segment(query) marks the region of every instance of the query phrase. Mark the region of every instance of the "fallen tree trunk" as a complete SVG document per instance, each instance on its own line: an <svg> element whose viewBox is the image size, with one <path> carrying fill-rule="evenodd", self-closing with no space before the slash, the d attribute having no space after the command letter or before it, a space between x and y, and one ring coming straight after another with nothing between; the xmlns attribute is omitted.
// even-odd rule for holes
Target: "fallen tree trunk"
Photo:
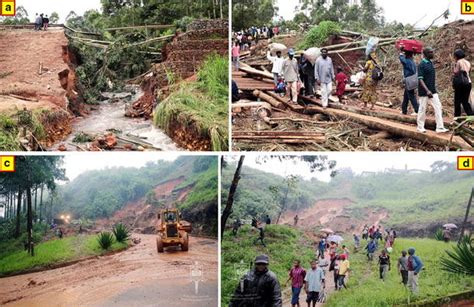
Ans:
<svg viewBox="0 0 474 307"><path fill-rule="evenodd" d="M330 103L329 107L336 109L342 110L363 115L371 116L377 118L383 118L400 122L405 123L417 125L417 118L411 116L380 111L368 110L359 109L352 107L339 104ZM425 126L431 128L436 129L436 121L428 117L425 122ZM322 103L318 100L307 97L301 97L306 101L310 102L319 106L322 106ZM445 126L449 127L451 124L445 121Z"/></svg>
<svg viewBox="0 0 474 307"><path fill-rule="evenodd" d="M259 70L249 67L239 67L239 70L251 75L266 78L273 80L273 76L271 73L267 73L263 71Z"/></svg>
<svg viewBox="0 0 474 307"><path fill-rule="evenodd" d="M428 131L424 133L419 132L416 127L406 125L384 119L374 118L370 116L357 114L342 110L323 108L314 106L305 108L305 114L318 113L325 114L340 119L350 119L352 122L361 124L373 129L387 131L391 134L413 139L423 142L426 142L434 145L469 150L473 150L465 141L458 137L454 137L451 141L449 134L438 134L432 131Z"/></svg>
<svg viewBox="0 0 474 307"><path fill-rule="evenodd" d="M281 101L278 100L273 98L272 96L268 95L261 91L257 90L255 90L254 92L253 90L253 95L269 103L276 108L282 108L282 104Z"/></svg>

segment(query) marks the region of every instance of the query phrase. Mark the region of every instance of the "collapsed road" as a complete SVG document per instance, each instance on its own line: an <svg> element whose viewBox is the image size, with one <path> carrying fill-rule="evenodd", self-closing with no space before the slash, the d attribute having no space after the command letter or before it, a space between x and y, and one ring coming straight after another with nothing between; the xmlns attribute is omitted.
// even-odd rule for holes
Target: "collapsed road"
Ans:
<svg viewBox="0 0 474 307"><path fill-rule="evenodd" d="M169 249L159 255L156 250L156 235L133 234L133 238L139 238L141 242L125 251L113 255L105 256L83 261L66 267L34 273L4 278L0 278L0 305L13 306L149 306L216 306L218 299L218 271L217 240L197 237L190 237L190 248L188 252L183 252L179 249ZM202 277L197 278L191 273L196 267L202 273Z"/></svg>

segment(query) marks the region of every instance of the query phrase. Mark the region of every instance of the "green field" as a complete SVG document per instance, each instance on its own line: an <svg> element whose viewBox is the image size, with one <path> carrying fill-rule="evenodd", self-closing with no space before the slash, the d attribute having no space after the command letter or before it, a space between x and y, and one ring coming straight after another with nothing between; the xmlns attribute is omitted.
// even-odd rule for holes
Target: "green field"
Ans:
<svg viewBox="0 0 474 307"><path fill-rule="evenodd" d="M236 272L235 267L240 265L241 261L249 267L257 255L263 254L267 254L270 259L269 269L275 273L278 277L282 288L284 288L284 283L287 279L289 270L292 266L293 260L297 259L301 260L302 265L308 268L310 260L314 259L314 250L310 245L309 241L302 232L286 226L278 225L270 225L265 227L265 238L266 248L260 244L254 245L253 242L258 236L258 231L248 225L244 225L235 238L230 231L225 231L222 243L222 302L222 306L227 306L234 291L238 284L240 276Z"/></svg>
<svg viewBox="0 0 474 307"><path fill-rule="evenodd" d="M26 251L20 250L12 252L7 255L3 254L0 260L0 276L6 276L15 273L29 270L36 268L46 267L50 265L76 260L89 256L102 255L108 252L121 250L127 248L129 244L114 242L111 248L107 251L102 250L98 244L96 235L78 235L80 236L68 237L61 239L57 239L37 244L35 247L35 256L30 256Z"/></svg>
<svg viewBox="0 0 474 307"><path fill-rule="evenodd" d="M364 252L350 254L350 261L352 271L347 284L348 289L331 294L327 303L327 307L336 306L353 306L376 307L400 305L423 300L432 300L460 292L474 289L474 277L449 273L440 269L440 257L445 255L445 250L453 248L454 243L448 244L438 240L418 239L397 239L391 257L392 269L388 274L387 280L383 283L379 278L378 266L375 260L370 265ZM396 262L403 249L407 250L410 247L415 247L417 255L421 258L425 266L419 277L419 296L412 296L401 283L401 278L396 269Z"/></svg>

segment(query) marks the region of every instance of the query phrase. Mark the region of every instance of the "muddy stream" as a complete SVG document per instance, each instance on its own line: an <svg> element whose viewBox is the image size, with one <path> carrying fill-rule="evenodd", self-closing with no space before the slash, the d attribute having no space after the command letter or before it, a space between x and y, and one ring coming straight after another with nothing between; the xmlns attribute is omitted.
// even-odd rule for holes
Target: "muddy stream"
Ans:
<svg viewBox="0 0 474 307"><path fill-rule="evenodd" d="M180 149L169 136L166 135L164 131L154 126L152 120L146 120L142 118L133 118L125 117L125 110L131 103L139 99L144 93L137 87L128 87L126 92L116 93L102 93L107 99L94 106L92 111L88 116L75 118L72 124L72 133L65 139L53 145L47 150L57 150L61 144L65 145L68 151L74 151L78 149L76 145L86 149L88 143L77 143L73 142L74 138L81 132L92 136L104 135L110 130L119 136L123 136L129 139L134 139L148 144L156 150L167 151L179 151Z"/></svg>

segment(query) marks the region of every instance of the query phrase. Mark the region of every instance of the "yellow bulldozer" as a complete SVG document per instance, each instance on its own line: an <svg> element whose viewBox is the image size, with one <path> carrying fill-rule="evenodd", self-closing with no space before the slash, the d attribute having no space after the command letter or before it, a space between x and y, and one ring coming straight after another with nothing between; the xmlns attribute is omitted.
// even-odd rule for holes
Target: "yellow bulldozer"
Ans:
<svg viewBox="0 0 474 307"><path fill-rule="evenodd" d="M191 230L191 224L181 219L181 215L178 209L164 209L158 214L158 218L160 222L158 229L158 235L156 240L157 244L157 249L158 253L164 253L164 248L172 246L180 246L182 251L188 251L189 247L189 238L188 234Z"/></svg>

